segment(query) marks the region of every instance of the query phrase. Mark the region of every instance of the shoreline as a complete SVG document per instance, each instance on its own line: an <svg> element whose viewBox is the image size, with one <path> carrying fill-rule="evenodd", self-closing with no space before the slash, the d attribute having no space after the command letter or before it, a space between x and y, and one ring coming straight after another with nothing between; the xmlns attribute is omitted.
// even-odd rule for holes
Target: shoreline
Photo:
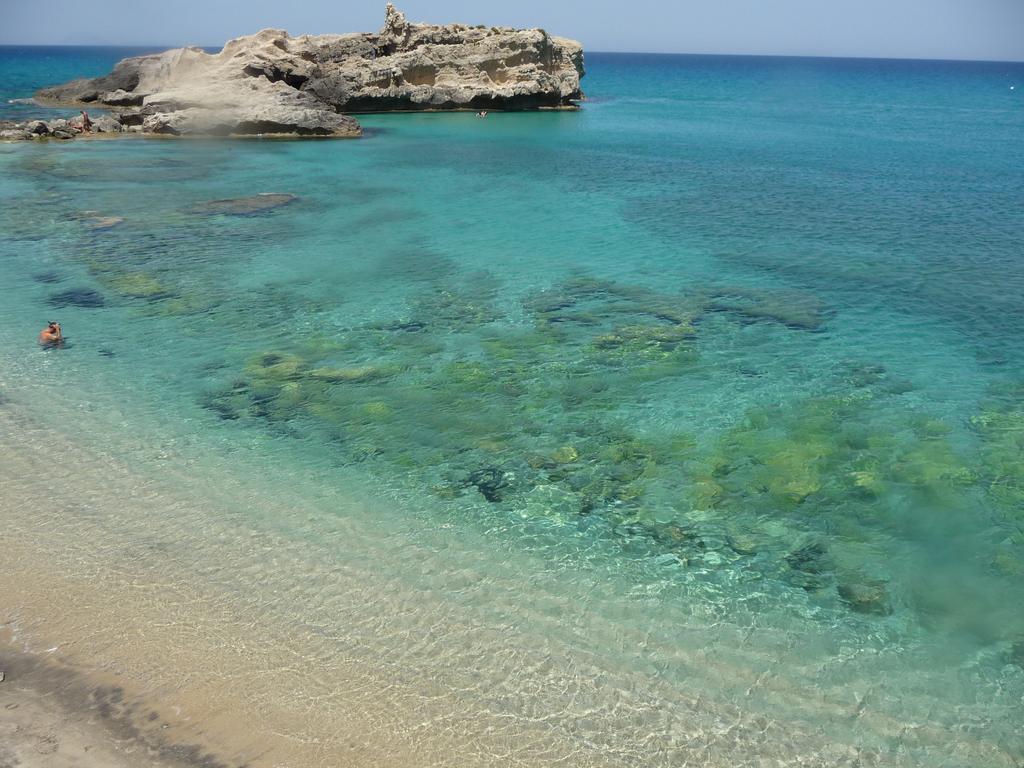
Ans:
<svg viewBox="0 0 1024 768"><path fill-rule="evenodd" d="M705 624L698 616L661 617L670 635L614 632L598 609L622 610L617 593L601 594L600 574L586 575L555 603L549 595L533 606L524 605L505 572L521 573L528 563L506 552L493 568L466 561L464 553L480 545L453 540L444 529L414 541L393 530L372 541L358 511L313 546L271 529L275 507L263 501L259 513L220 506L238 490L227 485L202 501L179 486L194 464L169 467L166 478L143 477L123 458L70 442L33 418L15 413L10 400L0 411L0 432L18 434L5 458L6 566L0 577L0 593L9 595L0 622L20 650L2 687L41 672L22 702L66 730L69 745L95 724L105 704L117 704L101 743L109 751L145 750L157 768L361 766L493 766L544 766L571 758L577 766L619 766L643 759L670 766L700 756L705 766L743 765L754 757L790 764L801 755L814 757L807 765L836 765L894 739L906 723L830 681L816 682L815 661L781 676L771 654L798 655L800 643L763 625L757 647L748 646L746 631ZM642 662L639 671L606 653L616 648L654 648L687 683L679 687ZM980 736L958 741L960 754L990 765L1012 765L1009 755ZM938 745L947 737L940 721L928 718L914 726L915 745ZM50 477L34 478L32 470L57 449L67 466ZM812 712L836 725L826 740L805 718ZM484 589L487 609L464 607L462 597ZM431 575L431 582L412 587L408 573ZM395 556L389 563L370 558L382 546ZM70 686L63 709L46 708ZM530 578L543 583L559 574L537 571ZM733 722L724 741L715 723ZM589 590L589 601L576 604L573 594ZM80 481L102 477L102 488ZM331 579L312 585L322 572Z"/></svg>
<svg viewBox="0 0 1024 768"><path fill-rule="evenodd" d="M0 765L35 768L231 768L199 744L177 743L161 738L161 732L170 727L157 710L148 707L139 700L127 700L116 676L103 683L96 672L86 674L19 649L12 640L8 628L0 625L0 669L4 677L0 684Z"/></svg>
<svg viewBox="0 0 1024 768"><path fill-rule="evenodd" d="M192 495L169 496L166 483L138 476L121 458L84 449L24 414L12 419L8 402L0 411L0 433L14 434L19 429L38 439L43 432L49 449L23 442L7 452L2 485L5 491L0 513L31 510L31 518L15 521L16 514L5 514L4 571L0 575L0 593L10 596L0 609L0 668L7 672L2 693L25 679L24 704L67 730L73 746L77 732L105 720L105 735L98 742L112 754L144 752L154 760L153 768L307 767L315 765L394 766L409 765L413 752L401 746L373 744L369 732L320 743L331 719L304 695L334 696L305 671L294 666L303 629L253 613L229 591L193 578L195 565L181 561L197 554L193 538L175 553L170 524L179 513L202 515ZM220 536L271 553L283 549L285 542L270 543L273 533L241 532L237 519L219 526ZM70 468L59 477L32 480L32 472L54 448L53 437ZM110 525L106 517L126 511L102 507L115 496L139 514ZM80 476L106 477L104 489L75 487ZM352 666L348 681L364 691L374 687ZM358 711L352 706L338 722L355 724Z"/></svg>

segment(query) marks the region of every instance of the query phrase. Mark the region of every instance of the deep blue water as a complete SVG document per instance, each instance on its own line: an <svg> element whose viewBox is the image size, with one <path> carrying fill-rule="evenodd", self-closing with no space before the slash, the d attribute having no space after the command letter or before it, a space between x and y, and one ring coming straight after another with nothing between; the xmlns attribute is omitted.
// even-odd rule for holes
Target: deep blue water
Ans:
<svg viewBox="0 0 1024 768"><path fill-rule="evenodd" d="M397 499L394 513L485 532L504 546L560 563L569 595L582 562L644 601L606 620L609 634L643 627L670 648L676 610L746 631L770 626L792 639L776 673L799 691L871 690L877 716L957 733L955 750L924 737L911 744L880 726L868 736L809 705L784 715L836 741L865 739L882 765L1013 765L1023 753L1024 652L1024 64L590 54L584 88L590 98L579 113L361 116L368 137L354 142L239 142L226 145L137 140L0 146L2 332L12 390L45 376L115 424L162 436L184 428L223 452L246 444L271 464L319 468L327 485L384 488ZM101 73L129 51L115 49L4 49L0 49L0 118L28 116L33 106L7 103L51 82ZM292 193L296 201L252 217L209 212L201 203L258 192ZM41 322L57 313L75 342L57 356L37 354L33 341ZM640 662L656 665L664 683L686 689L685 674L653 651ZM742 709L775 706L722 691L721 698ZM303 518L301 535L318 542L317 523ZM159 341L159 353L133 342L140 334ZM523 600L540 599L524 573ZM124 219L111 228L96 226L99 216ZM822 672L812 676L800 664L810 657Z"/></svg>

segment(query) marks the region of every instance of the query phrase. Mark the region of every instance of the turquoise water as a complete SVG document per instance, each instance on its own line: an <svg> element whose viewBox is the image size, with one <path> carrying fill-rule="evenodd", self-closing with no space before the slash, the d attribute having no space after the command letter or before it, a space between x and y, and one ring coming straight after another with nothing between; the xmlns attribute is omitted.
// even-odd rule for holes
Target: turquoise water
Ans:
<svg viewBox="0 0 1024 768"><path fill-rule="evenodd" d="M13 392L43 378L67 397L66 419L82 407L107 418L110 431L85 438L116 447L121 432L182 435L226 454L244 447L271 463L312 473L318 486L388 495L391 514L481 536L482 545L536 554L571 569L598 569L623 594L645 594L632 609L601 618L624 633L659 627L649 652L624 651L618 659L685 691L687 676L673 667L667 617L681 613L738 629L772 627L801 649L775 657L772 674L817 685L796 658L811 653L824 690L870 691L886 716L946 733L959 747L895 737L865 738L880 764L1012 765L1024 758L1024 299L1024 87L1023 65L594 54L588 58L587 105L579 114L366 115L362 141L201 143L146 140L0 145L0 259L5 375ZM0 50L0 71L19 66L15 100L86 62L102 71L117 54L87 50L37 59ZM270 192L297 196L280 206L240 216L203 203ZM34 335L51 316L62 321L70 343L61 350L38 351ZM858 730L822 713L823 742ZM297 513L294 535L317 542L317 520ZM523 602L544 601L529 573L523 573ZM646 740L649 724L623 726L622 740ZM317 489L282 484L298 500ZM0 105L0 119L25 105Z"/></svg>

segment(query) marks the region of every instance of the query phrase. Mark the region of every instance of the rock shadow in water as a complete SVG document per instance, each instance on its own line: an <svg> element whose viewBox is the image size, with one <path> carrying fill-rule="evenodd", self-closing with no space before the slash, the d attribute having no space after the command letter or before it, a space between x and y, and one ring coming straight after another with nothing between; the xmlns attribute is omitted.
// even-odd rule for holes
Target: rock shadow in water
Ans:
<svg viewBox="0 0 1024 768"><path fill-rule="evenodd" d="M54 294L49 297L49 305L55 308L77 307L84 308L103 308L106 304L104 297L97 291L86 288L76 288Z"/></svg>

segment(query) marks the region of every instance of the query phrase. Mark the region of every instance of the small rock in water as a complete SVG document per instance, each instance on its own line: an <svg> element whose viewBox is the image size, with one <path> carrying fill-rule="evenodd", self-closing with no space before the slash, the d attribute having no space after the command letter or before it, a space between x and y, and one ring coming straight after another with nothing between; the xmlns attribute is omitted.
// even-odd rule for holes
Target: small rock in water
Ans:
<svg viewBox="0 0 1024 768"><path fill-rule="evenodd" d="M815 542L803 546L790 553L785 559L792 569L807 573L819 573L827 569L828 565L827 549L822 544Z"/></svg>
<svg viewBox="0 0 1024 768"><path fill-rule="evenodd" d="M468 478L468 484L475 487L488 502L494 503L502 501L504 492L507 486L507 480L503 471L494 467L487 467L473 471Z"/></svg>
<svg viewBox="0 0 1024 768"><path fill-rule="evenodd" d="M102 231L111 229L124 222L124 218L116 216L96 216L86 219L86 226L89 230L96 231Z"/></svg>
<svg viewBox="0 0 1024 768"><path fill-rule="evenodd" d="M888 599L884 584L880 582L867 581L840 584L837 589L839 596L853 611L864 614L883 616L891 615L893 611Z"/></svg>
<svg viewBox="0 0 1024 768"><path fill-rule="evenodd" d="M749 535L740 533L728 535L726 539L727 544L735 553L742 555L753 555L757 554L759 547L759 543L756 537Z"/></svg>
<svg viewBox="0 0 1024 768"><path fill-rule="evenodd" d="M789 582L807 591L815 591L824 587L827 582L824 576L831 564L826 547L820 543L814 542L800 547L786 556L785 560L792 570L788 578Z"/></svg>
<svg viewBox="0 0 1024 768"><path fill-rule="evenodd" d="M213 200L193 206L191 210L194 213L215 215L217 214L243 216L255 215L271 211L289 204L298 199L296 195L288 193L261 193L253 196L228 199Z"/></svg>
<svg viewBox="0 0 1024 768"><path fill-rule="evenodd" d="M94 290L86 288L77 288L50 295L49 302L52 307L59 308L72 306L86 308L100 308L105 306L105 301L102 295Z"/></svg>
<svg viewBox="0 0 1024 768"><path fill-rule="evenodd" d="M565 445L556 450L552 455L552 459L559 464L568 464L576 462L579 458L579 454L576 448L570 445Z"/></svg>
<svg viewBox="0 0 1024 768"><path fill-rule="evenodd" d="M421 331L426 328L426 323L419 321L410 321L406 322L401 322L389 326L385 326L384 330L399 332L408 332L412 333Z"/></svg>
<svg viewBox="0 0 1024 768"><path fill-rule="evenodd" d="M116 356L115 351L107 348L102 348L98 350L99 355L106 358L112 358Z"/></svg>

